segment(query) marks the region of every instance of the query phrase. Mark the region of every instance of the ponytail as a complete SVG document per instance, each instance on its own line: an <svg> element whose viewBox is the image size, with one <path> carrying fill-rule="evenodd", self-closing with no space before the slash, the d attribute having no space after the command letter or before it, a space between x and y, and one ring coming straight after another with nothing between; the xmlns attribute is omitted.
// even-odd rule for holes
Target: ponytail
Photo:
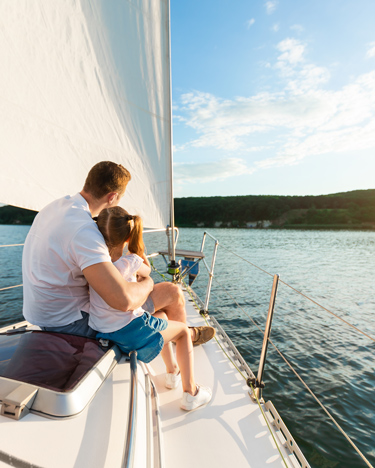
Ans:
<svg viewBox="0 0 375 468"><path fill-rule="evenodd" d="M143 256L145 248L143 238L143 224L142 219L138 216L133 216L132 218L134 222L134 226L131 231L129 237L128 248L129 252L134 253L140 256Z"/></svg>
<svg viewBox="0 0 375 468"><path fill-rule="evenodd" d="M99 229L102 234L110 252L111 250L128 241L128 248L129 252L142 256L144 252L143 232L143 224L142 219L138 216L132 216L121 207L115 206L117 207L106 208L101 211L96 221Z"/></svg>

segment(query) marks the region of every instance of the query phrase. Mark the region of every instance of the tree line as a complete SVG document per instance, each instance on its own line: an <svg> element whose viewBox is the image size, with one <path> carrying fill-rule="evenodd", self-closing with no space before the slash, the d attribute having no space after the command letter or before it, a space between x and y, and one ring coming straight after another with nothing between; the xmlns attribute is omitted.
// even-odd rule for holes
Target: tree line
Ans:
<svg viewBox="0 0 375 468"><path fill-rule="evenodd" d="M194 227L198 226L211 227L217 226L224 227L302 227L306 226L367 227L375 227L375 189L316 196L270 196L259 195L215 197L191 197L175 199L175 219L177 227ZM31 224L37 212L23 209L12 206L2 206L0 210L0 224Z"/></svg>
<svg viewBox="0 0 375 468"><path fill-rule="evenodd" d="M252 196L200 197L175 198L175 213L176 225L182 227L190 227L202 225L209 227L215 226L228 227L244 227L257 223L262 227L261 221L269 221L272 227L283 227L309 225L350 225L375 224L375 190L361 190L327 195L313 196Z"/></svg>

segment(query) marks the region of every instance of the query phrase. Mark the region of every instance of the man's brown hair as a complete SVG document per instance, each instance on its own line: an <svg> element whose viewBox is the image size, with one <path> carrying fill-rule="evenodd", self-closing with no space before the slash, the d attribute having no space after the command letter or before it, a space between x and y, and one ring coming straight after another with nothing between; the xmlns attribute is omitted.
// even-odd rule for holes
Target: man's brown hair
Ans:
<svg viewBox="0 0 375 468"><path fill-rule="evenodd" d="M102 161L93 166L89 172L83 188L84 191L91 194L94 198L99 199L111 192L116 192L120 194L123 194L129 181L131 180L131 176L128 170L121 165L110 161Z"/></svg>

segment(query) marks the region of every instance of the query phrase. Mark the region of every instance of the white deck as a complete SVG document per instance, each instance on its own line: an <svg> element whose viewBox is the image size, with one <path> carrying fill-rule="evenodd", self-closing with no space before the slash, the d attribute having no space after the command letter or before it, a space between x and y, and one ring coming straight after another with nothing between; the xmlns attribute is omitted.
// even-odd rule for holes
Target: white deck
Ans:
<svg viewBox="0 0 375 468"><path fill-rule="evenodd" d="M205 407L189 413L178 408L183 389L168 390L164 386L165 368L160 357L147 366L158 391L164 443L165 468L178 468L193 467L216 468L232 466L239 468L285 467L258 406L250 398L247 387L243 379L214 340L194 349L195 363L195 374L197 382L211 387L213 391L213 400ZM63 420L54 420L28 413L20 422L0 416L0 451L27 462L35 467L52 468L120 468L121 458L124 445L128 416L130 371L129 363L121 361L115 368L83 412L75 418ZM138 368L139 409L137 429L135 467L148 467L146 444L144 394L145 382L140 364ZM187 302L189 324L196 325L205 324L203 320L191 304ZM282 450L290 468L297 465L292 460L282 446ZM0 468L10 466L0 461Z"/></svg>
<svg viewBox="0 0 375 468"><path fill-rule="evenodd" d="M149 365L150 374L153 374L160 400L166 463L166 468L216 467L214 468L233 466L237 468L246 467L260 468L265 467L285 467L268 429L258 405L251 400L244 380L222 351L214 339L205 344L194 348L195 368L195 376L198 383L209 386L213 391L213 397L210 403L205 407L189 413L180 409L179 404L182 392L181 386L174 390L169 390L164 387L164 377L165 369L160 356ZM187 302L188 321L190 325L205 325L205 321L194 308L191 302ZM288 459L288 454L283 450L284 457Z"/></svg>

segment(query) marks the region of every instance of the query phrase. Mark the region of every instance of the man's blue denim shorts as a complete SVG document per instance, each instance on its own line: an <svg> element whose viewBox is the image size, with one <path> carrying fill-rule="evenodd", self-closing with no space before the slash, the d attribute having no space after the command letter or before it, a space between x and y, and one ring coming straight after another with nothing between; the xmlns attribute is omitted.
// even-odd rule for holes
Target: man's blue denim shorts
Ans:
<svg viewBox="0 0 375 468"><path fill-rule="evenodd" d="M91 328L88 324L89 320L89 313L81 311L82 318L72 323L65 326L45 327L39 327L44 331L69 334L83 336L90 338L95 339L97 332Z"/></svg>
<svg viewBox="0 0 375 468"><path fill-rule="evenodd" d="M166 320L152 316L147 311L142 316L138 317L121 329L110 333L97 333L96 338L109 340L115 343L119 347L122 352L127 353L131 351L137 351L137 358L141 361L147 363L153 360L160 352L164 345L164 340L159 331L166 330L168 323Z"/></svg>

